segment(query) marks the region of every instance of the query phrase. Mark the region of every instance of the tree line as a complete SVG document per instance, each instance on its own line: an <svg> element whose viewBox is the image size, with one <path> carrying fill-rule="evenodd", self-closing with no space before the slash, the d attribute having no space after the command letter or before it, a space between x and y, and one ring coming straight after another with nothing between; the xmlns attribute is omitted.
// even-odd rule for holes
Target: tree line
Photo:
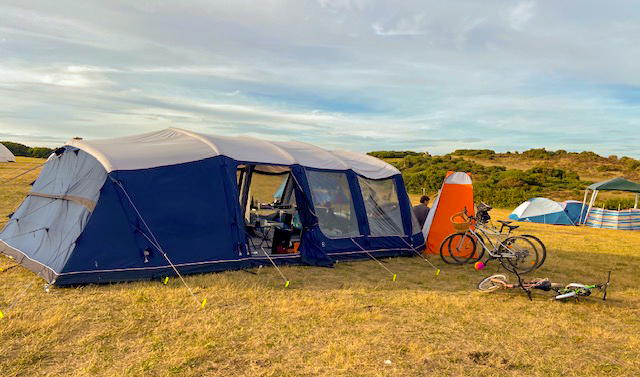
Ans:
<svg viewBox="0 0 640 377"><path fill-rule="evenodd" d="M44 147L29 147L23 144L7 141L0 141L5 146L12 152L14 156L34 157L41 158L47 158L53 151L53 149Z"/></svg>

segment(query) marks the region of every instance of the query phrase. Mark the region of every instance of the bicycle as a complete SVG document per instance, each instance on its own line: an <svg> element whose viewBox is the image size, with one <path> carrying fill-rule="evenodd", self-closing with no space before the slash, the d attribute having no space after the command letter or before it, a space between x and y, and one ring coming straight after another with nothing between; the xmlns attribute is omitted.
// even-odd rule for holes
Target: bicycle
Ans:
<svg viewBox="0 0 640 377"><path fill-rule="evenodd" d="M477 205L476 217L476 221L480 222L484 225L488 224L493 230L498 231L498 229L493 225L489 211L493 208L485 203L482 202ZM538 251L540 259L538 263L538 267L542 265L546 259L547 252L544 243L536 236L528 234L520 234L519 236L525 237L540 248L536 247ZM501 225L499 231L501 234L506 226L508 230L506 235L510 235L513 230L514 230L520 227L509 225L513 222L509 220L497 220Z"/></svg>
<svg viewBox="0 0 640 377"><path fill-rule="evenodd" d="M489 255L487 262L492 259L498 259L504 268L511 272L527 273L541 265L537 249L531 241L525 237L504 234L500 231L484 226L482 221L477 221L475 217L467 214L466 207L463 211L451 217L452 224L456 232L445 238L440 247L441 258L447 263L453 263L462 264L481 259L486 251ZM447 249L449 260L444 252L445 244ZM518 226L509 226L514 230ZM476 252L479 243L481 249ZM459 217L463 221L456 221Z"/></svg>
<svg viewBox="0 0 640 377"><path fill-rule="evenodd" d="M478 284L477 289L481 292L493 292L497 290L504 290L508 289L521 288L526 291L531 299L529 289L537 289L545 291L556 291L556 296L552 299L557 300L565 300L571 298L585 297L590 296L593 290L597 289L603 292L603 300L606 300L607 293L607 289L610 283L611 272L609 270L606 283L600 284L596 284L588 285L576 283L571 283L567 285L551 282L547 279L536 278L528 281L523 281L519 279L520 283L511 284L507 283L507 276L499 274L490 276L484 279Z"/></svg>

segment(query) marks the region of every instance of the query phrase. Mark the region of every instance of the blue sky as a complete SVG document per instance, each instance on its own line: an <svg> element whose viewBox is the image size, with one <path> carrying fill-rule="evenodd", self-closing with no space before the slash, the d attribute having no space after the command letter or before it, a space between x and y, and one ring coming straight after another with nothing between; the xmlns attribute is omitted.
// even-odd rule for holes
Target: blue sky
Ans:
<svg viewBox="0 0 640 377"><path fill-rule="evenodd" d="M369 0L159 1L1 1L0 10L0 139L35 145L56 146L73 137L106 138L156 130L173 126L212 134L253 136L274 140L299 140L326 147L356 150L409 149L441 154L462 148L487 148L502 151L545 147L573 151L591 150L604 155L640 157L640 7L639 1L443 1L405 0L401 2Z"/></svg>

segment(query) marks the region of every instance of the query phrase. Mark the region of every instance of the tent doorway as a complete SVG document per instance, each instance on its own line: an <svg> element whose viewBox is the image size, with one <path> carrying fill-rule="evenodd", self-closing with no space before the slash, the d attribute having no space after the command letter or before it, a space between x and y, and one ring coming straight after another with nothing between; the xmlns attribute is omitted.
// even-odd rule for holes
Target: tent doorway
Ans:
<svg viewBox="0 0 640 377"><path fill-rule="evenodd" d="M288 167L265 165L242 165L237 168L238 189L240 203L244 216L247 245L250 255L254 256L275 255L286 255L297 254L301 240L302 227L296 203L296 187L295 180Z"/></svg>

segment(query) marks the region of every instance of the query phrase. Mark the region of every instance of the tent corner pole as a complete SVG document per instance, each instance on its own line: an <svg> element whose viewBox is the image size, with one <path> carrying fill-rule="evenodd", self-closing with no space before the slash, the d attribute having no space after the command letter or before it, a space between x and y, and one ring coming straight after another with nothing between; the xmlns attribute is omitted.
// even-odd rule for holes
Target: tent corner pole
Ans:
<svg viewBox="0 0 640 377"><path fill-rule="evenodd" d="M585 215L585 223L586 223L588 216L594 204L594 203L599 191L597 190L593 190L590 201L589 206Z"/></svg>
<svg viewBox="0 0 640 377"><path fill-rule="evenodd" d="M580 217L578 224L584 224L585 221L586 223L586 215L584 220L584 223L582 218L584 211L584 209L586 205L586 201L588 196L589 189L588 187L585 191L581 210Z"/></svg>

